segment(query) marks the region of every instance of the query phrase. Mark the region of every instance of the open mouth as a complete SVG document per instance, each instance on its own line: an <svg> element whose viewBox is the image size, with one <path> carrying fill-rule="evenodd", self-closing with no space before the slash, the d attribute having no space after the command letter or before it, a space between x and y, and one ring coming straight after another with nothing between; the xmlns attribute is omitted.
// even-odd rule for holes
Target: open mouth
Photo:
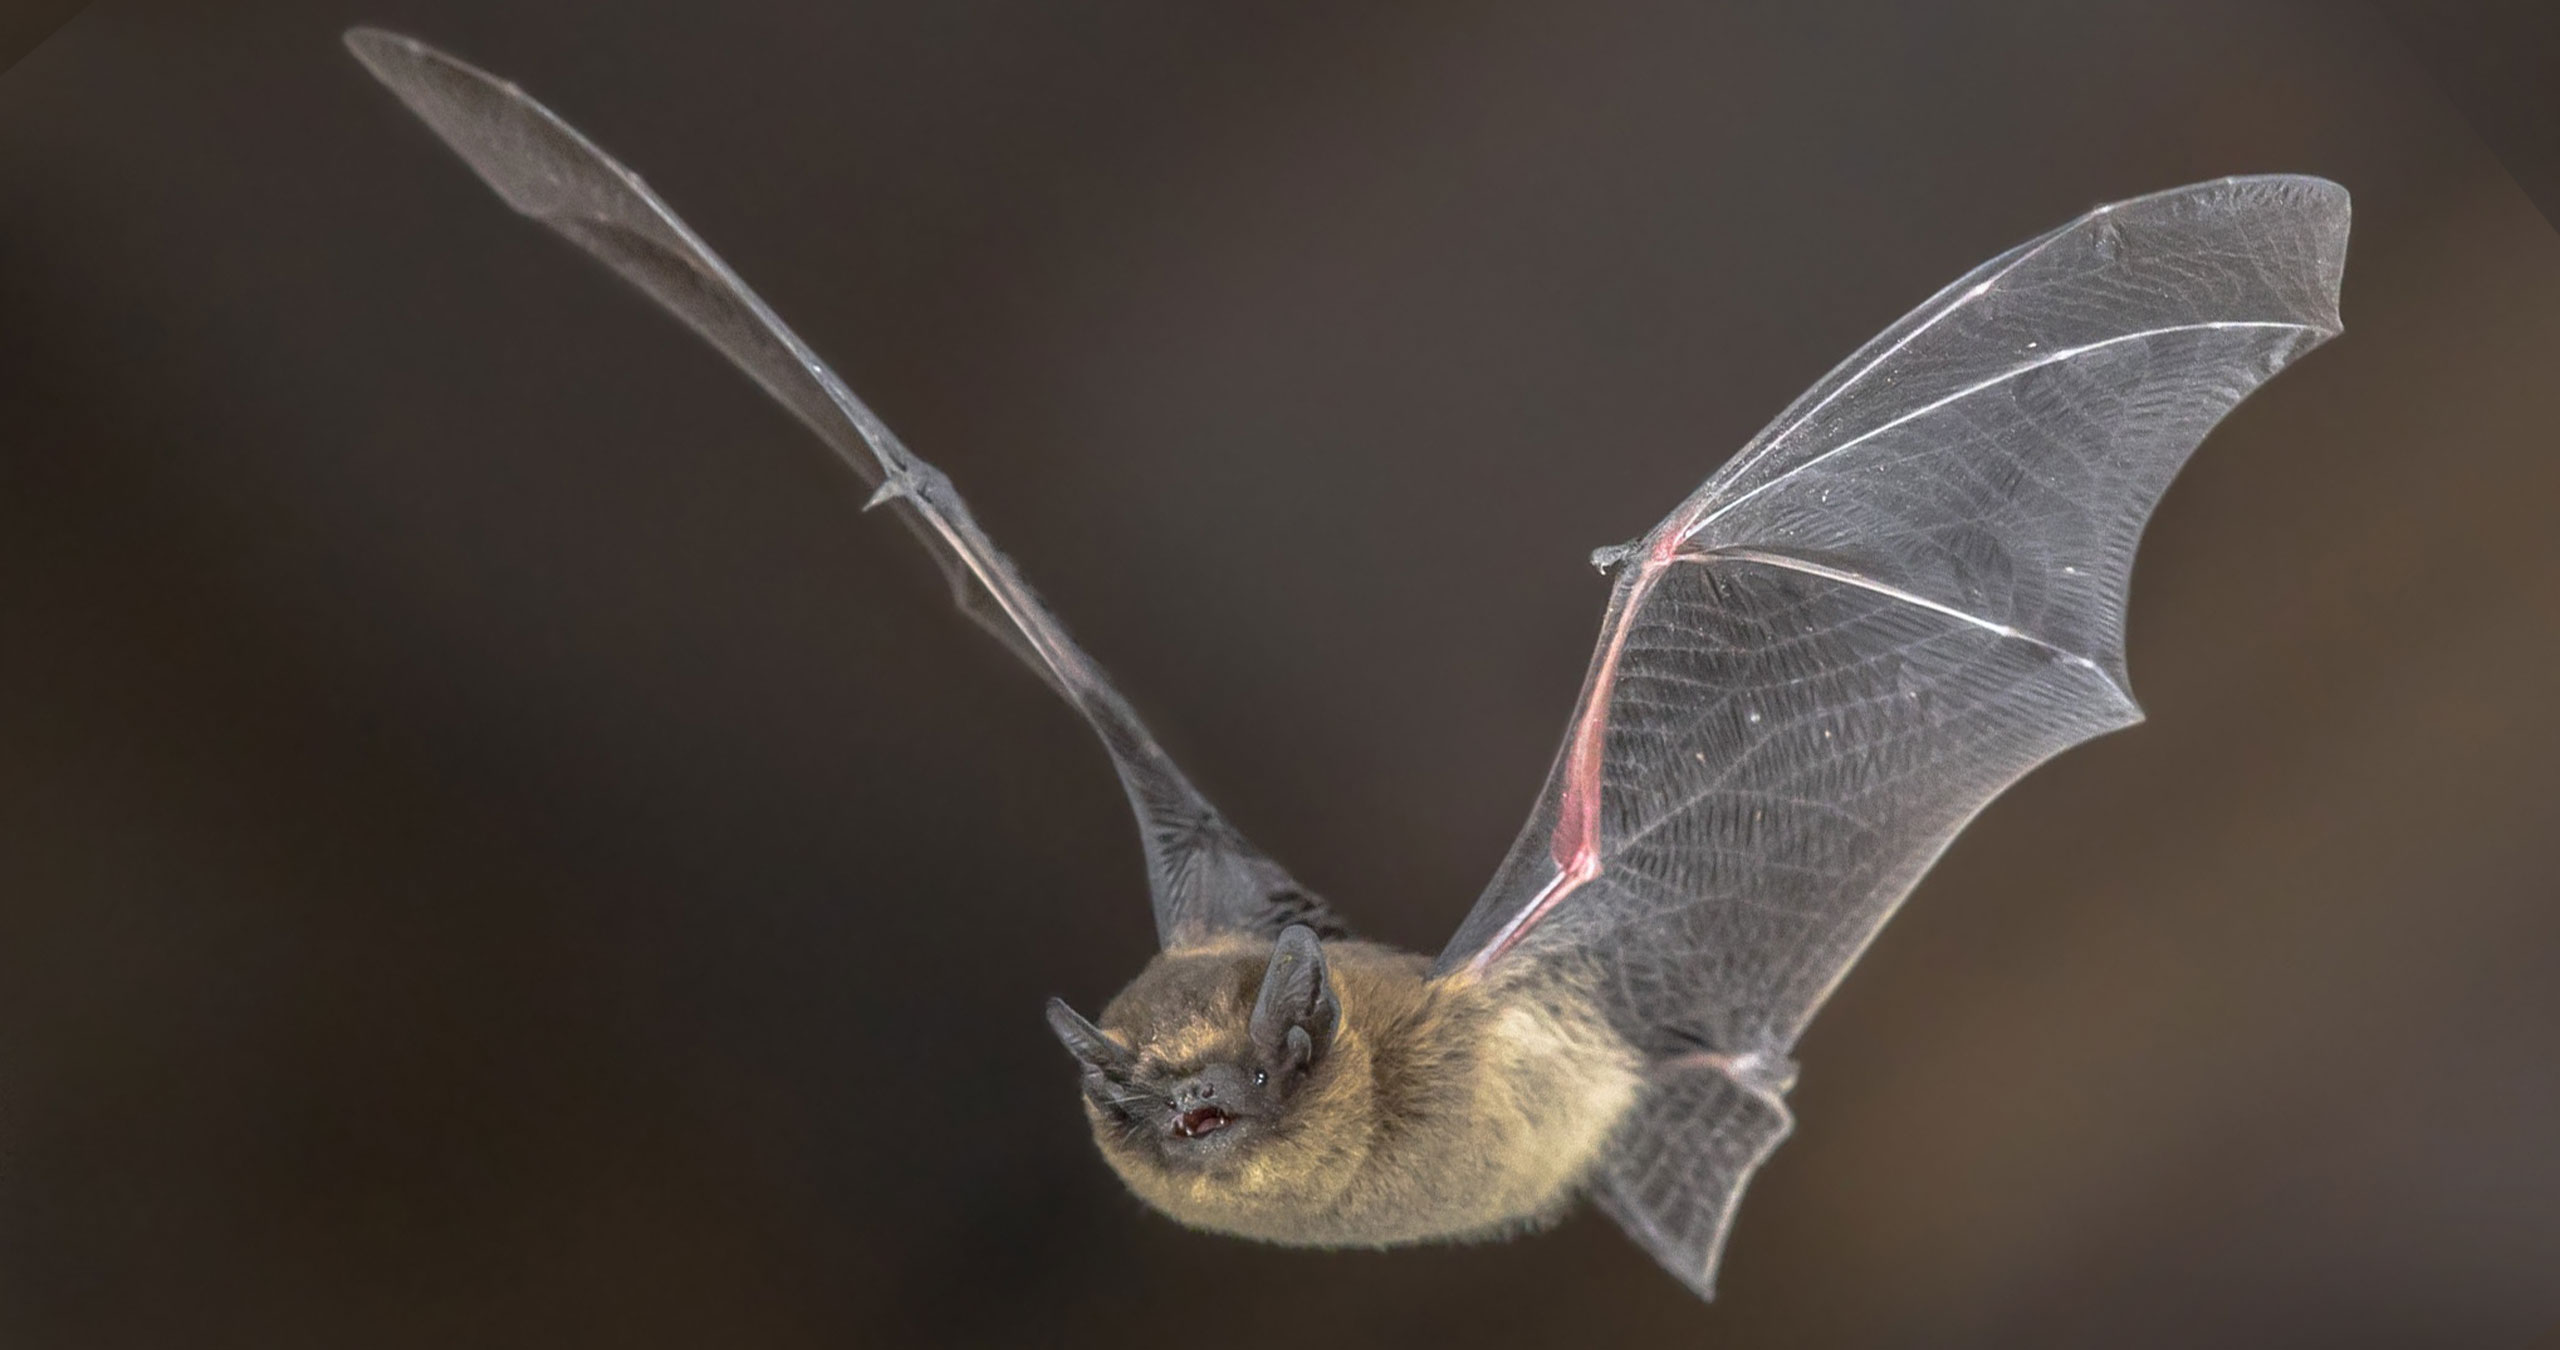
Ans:
<svg viewBox="0 0 2560 1350"><path fill-rule="evenodd" d="M1215 1107L1202 1106L1183 1112L1174 1125L1174 1132L1185 1138L1199 1138L1227 1127L1231 1119L1227 1113Z"/></svg>

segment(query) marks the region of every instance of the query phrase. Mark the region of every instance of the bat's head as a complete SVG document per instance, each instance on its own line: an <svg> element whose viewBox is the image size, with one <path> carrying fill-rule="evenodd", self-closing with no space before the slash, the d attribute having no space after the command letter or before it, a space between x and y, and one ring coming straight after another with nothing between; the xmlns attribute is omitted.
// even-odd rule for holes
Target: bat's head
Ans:
<svg viewBox="0 0 2560 1350"><path fill-rule="evenodd" d="M1055 999L1047 1007L1051 1027L1079 1064L1087 1110L1106 1157L1139 1192L1153 1200L1166 1185L1188 1188L1268 1162L1274 1149L1303 1130L1307 1113L1337 1080L1342 1012L1324 952L1313 930L1293 925L1268 947L1251 944L1161 956L1107 1008L1100 1026Z"/></svg>

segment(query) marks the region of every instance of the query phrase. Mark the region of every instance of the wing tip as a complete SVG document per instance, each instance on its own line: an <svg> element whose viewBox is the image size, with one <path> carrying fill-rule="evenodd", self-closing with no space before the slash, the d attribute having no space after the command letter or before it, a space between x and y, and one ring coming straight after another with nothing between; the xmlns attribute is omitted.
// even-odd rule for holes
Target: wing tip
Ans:
<svg viewBox="0 0 2560 1350"><path fill-rule="evenodd" d="M427 81L440 76L464 81L549 114L514 84L418 38L374 26L358 25L342 31L342 44L372 75L433 125L422 100L429 88Z"/></svg>
<svg viewBox="0 0 2560 1350"><path fill-rule="evenodd" d="M2046 238L2076 231L2108 218L2149 209L2217 216L2263 240L2285 239L2300 251L2262 254L2260 265L2291 274L2290 280L2301 287L2298 318L2320 343L2345 331L2339 305L2353 212L2352 193L2337 181L2315 174L2282 172L2229 175L2154 191L2098 206Z"/></svg>
<svg viewBox="0 0 2560 1350"><path fill-rule="evenodd" d="M440 70L489 81L490 77L419 39L379 27L360 25L343 30L340 41L359 64L414 112L435 125L422 101L427 78Z"/></svg>
<svg viewBox="0 0 2560 1350"><path fill-rule="evenodd" d="M422 45L414 38L374 25L357 24L342 31L342 41L352 50L360 54L387 47L416 47Z"/></svg>
<svg viewBox="0 0 2560 1350"><path fill-rule="evenodd" d="M357 25L344 30L341 35L342 45L377 79L396 90L400 88L406 73L403 67L425 66L439 63L459 65L457 61L417 38L371 25Z"/></svg>
<svg viewBox="0 0 2560 1350"><path fill-rule="evenodd" d="M562 185L579 168L591 167L610 173L648 198L640 179L517 85L412 36L362 24L343 31L342 42L358 62L515 212L542 221L574 204ZM488 142L502 132L503 152ZM650 198L650 209L664 211Z"/></svg>

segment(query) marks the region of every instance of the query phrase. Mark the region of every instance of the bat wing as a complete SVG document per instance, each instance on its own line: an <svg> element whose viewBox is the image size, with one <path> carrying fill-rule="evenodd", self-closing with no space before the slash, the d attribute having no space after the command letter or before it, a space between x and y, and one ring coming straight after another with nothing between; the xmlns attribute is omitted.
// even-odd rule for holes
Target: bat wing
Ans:
<svg viewBox="0 0 2560 1350"><path fill-rule="evenodd" d="M359 27L345 35L352 54L514 208L576 243L693 329L784 405L875 490L871 505L889 505L945 571L959 607L1004 642L1088 721L1109 754L1140 825L1160 941L1168 948L1195 945L1234 931L1270 934L1293 921L1340 932L1325 907L1226 823L1147 732L1128 704L988 539L944 474L908 450L884 424L640 179L518 88L411 38Z"/></svg>
<svg viewBox="0 0 2560 1350"><path fill-rule="evenodd" d="M1903 318L1813 387L1645 538L1594 558L1619 569L1595 657L1552 773L1518 842L1439 961L1442 972L1566 956L1590 971L1619 1028L1658 1056L1655 1086L1594 1184L1600 1201L1680 1276L1705 1293L1731 1208L1750 1172L1786 1131L1787 1052L1847 969L1956 833L1999 792L2039 763L2083 740L2140 720L2124 669L2123 622L2131 564L2142 527L2179 466L2224 413L2286 363L2334 333L2350 212L2345 190L2315 177L2246 177L2190 186L2104 207L1992 260Z"/></svg>

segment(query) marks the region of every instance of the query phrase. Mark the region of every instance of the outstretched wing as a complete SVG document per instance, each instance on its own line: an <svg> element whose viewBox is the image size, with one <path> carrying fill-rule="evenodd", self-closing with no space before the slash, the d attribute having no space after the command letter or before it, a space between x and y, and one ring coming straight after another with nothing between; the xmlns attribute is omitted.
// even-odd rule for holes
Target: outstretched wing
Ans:
<svg viewBox="0 0 2560 1350"><path fill-rule="evenodd" d="M710 342L788 409L875 489L871 505L889 504L943 568L958 606L1012 649L1088 720L1111 757L1141 828L1160 942L1168 948L1196 945L1228 932L1271 934L1296 921L1339 932L1326 908L1227 824L1145 730L1127 703L987 539L944 474L906 449L868 407L638 178L518 88L411 38L359 27L345 34L351 52L516 210L543 223L595 256Z"/></svg>
<svg viewBox="0 0 2560 1350"><path fill-rule="evenodd" d="M1784 1133L1785 1054L1846 970L1960 828L2013 780L2073 744L2140 719L2123 666L2123 617L2138 534L2173 475L2210 428L2259 382L2340 329L2336 305L2350 213L2343 189L2313 177L2248 177L2197 185L2106 206L1995 259L1932 298L1826 376L1643 540L1595 559L1621 567L1584 689L1550 778L1519 841L1440 960L1441 971L1567 954L1591 966L1619 1027L1686 1073L1704 1064L1752 1090L1749 1128L1736 1137L1737 1116L1634 1130L1621 1155L1643 1154L1642 1187L1598 1179L1612 1212L1644 1211L1661 1231L1628 1226L1701 1289L1747 1169Z"/></svg>

